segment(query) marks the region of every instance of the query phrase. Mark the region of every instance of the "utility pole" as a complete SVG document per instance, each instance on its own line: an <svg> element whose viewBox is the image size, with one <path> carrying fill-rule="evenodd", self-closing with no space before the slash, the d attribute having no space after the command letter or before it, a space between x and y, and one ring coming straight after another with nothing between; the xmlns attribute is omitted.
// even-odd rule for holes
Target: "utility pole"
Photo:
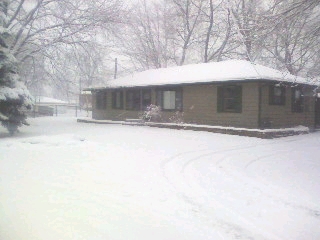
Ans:
<svg viewBox="0 0 320 240"><path fill-rule="evenodd" d="M117 73L118 63L117 58L115 58L115 62L114 75L114 79L118 78L117 77Z"/></svg>

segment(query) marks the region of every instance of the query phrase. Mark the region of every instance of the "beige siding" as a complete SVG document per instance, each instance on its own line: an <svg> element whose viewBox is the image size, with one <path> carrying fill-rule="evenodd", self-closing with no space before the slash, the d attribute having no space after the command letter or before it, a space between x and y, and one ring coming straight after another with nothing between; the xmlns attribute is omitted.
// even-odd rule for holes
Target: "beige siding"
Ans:
<svg viewBox="0 0 320 240"><path fill-rule="evenodd" d="M94 93L93 96L93 117L94 119L98 119L119 120L124 120L129 118L133 119L137 119L141 113L137 111L125 110L126 108L126 92L124 89L124 108L122 109L113 109L112 106L112 91L110 90L106 90L107 94L107 109L105 110L97 110L96 107L96 97ZM152 100L153 104L155 100L155 94L156 93L152 92Z"/></svg>
<svg viewBox="0 0 320 240"><path fill-rule="evenodd" d="M96 94L97 93L93 92L92 97L92 115L93 119L101 120L102 119L106 119L105 110L96 109Z"/></svg>
<svg viewBox="0 0 320 240"><path fill-rule="evenodd" d="M285 106L269 105L269 84L252 83L242 83L242 113L225 113L217 111L217 89L219 85L215 84L209 85L195 85L182 87L183 95L183 116L184 122L202 124L224 126L230 126L252 128L259 128L259 86L261 86L261 113L260 118L261 123L269 123L269 128L293 127L291 126L303 125L313 128L315 124L315 101L311 87L305 89L305 104L303 113L294 113L291 109L291 88L289 85L286 90L286 101ZM130 118L139 118L141 112L135 111L125 110L126 106L126 95L124 90L124 110L112 109L112 91L107 89L107 110L96 110L96 97L93 92L93 119L123 120ZM176 113L163 111L163 118L165 122ZM155 87L152 90L152 103L155 104L156 100Z"/></svg>
<svg viewBox="0 0 320 240"><path fill-rule="evenodd" d="M259 98L258 83L242 83L242 113L225 113L217 112L217 89L218 85L200 85L184 86L182 89L183 93L183 116L184 122L189 123L205 124L209 125L230 126L252 128L258 128L258 113L259 105L258 100ZM95 107L95 93L93 96L93 118L96 119L123 120L130 118L138 118L141 112L135 111L122 110L112 109L112 93L109 89L107 92L107 110L97 110ZM176 113L170 112L163 111L162 118L166 121ZM152 88L152 103L155 104L156 99L155 88ZM124 100L124 110L125 108L125 98ZM124 91L124 98L126 95Z"/></svg>
<svg viewBox="0 0 320 240"><path fill-rule="evenodd" d="M218 85L187 86L183 88L183 102L184 118L186 122L202 124L225 126L230 126L252 128L258 128L258 83L244 83L242 86L242 113L237 113L217 112L217 91Z"/></svg>
<svg viewBox="0 0 320 240"><path fill-rule="evenodd" d="M125 109L113 109L112 106L112 91L109 91L108 98L109 102L108 100L106 115L107 119L114 120L124 120L130 118L138 118L138 113L135 111L129 111L125 110L126 106L126 92L125 90L123 94L124 98L123 102L124 108Z"/></svg>
<svg viewBox="0 0 320 240"><path fill-rule="evenodd" d="M261 122L264 122L270 125L269 127L273 128L290 127L301 125L310 127L314 129L315 113L315 99L313 95L312 88L310 87L304 89L305 101L304 107L304 111L300 113L292 112L291 93L291 86L286 87L286 100L285 105L269 105L269 84L264 84L261 88L262 92L261 99Z"/></svg>

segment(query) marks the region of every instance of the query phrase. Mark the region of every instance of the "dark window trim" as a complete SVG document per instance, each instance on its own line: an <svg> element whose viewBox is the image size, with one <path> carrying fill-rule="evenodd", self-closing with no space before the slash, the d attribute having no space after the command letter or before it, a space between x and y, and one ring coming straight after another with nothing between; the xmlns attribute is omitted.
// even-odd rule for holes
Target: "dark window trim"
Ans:
<svg viewBox="0 0 320 240"><path fill-rule="evenodd" d="M242 113L242 85L225 85L223 86L218 86L217 91L217 112L230 113ZM227 93L228 89L232 89L230 93L235 94L231 96L227 96ZM232 108L227 108L227 105L230 100L232 103Z"/></svg>
<svg viewBox="0 0 320 240"><path fill-rule="evenodd" d="M279 86L276 84L274 85L270 85L269 88L269 105L276 105L281 106L285 105L286 101L286 87L284 86ZM281 91L280 96L276 96L275 93L276 89L279 89Z"/></svg>
<svg viewBox="0 0 320 240"><path fill-rule="evenodd" d="M291 93L292 112L298 113L302 113L304 110L304 96L303 94L302 87L293 87ZM300 94L299 99L296 99L296 91L300 91Z"/></svg>
<svg viewBox="0 0 320 240"><path fill-rule="evenodd" d="M123 102L124 104L123 97L124 99L123 92L122 90L115 90L117 91L113 91L112 94L112 108L115 109L123 109L124 105ZM117 104L117 94L120 94L120 104Z"/></svg>
<svg viewBox="0 0 320 240"><path fill-rule="evenodd" d="M146 110L148 106L150 106L152 102L152 93L151 89L141 89L141 97L140 95L141 101L141 107L139 107L143 110ZM149 95L148 96L148 98L144 98L145 94Z"/></svg>
<svg viewBox="0 0 320 240"><path fill-rule="evenodd" d="M103 110L107 109L107 93L105 92L96 92L96 109L99 110Z"/></svg>
<svg viewBox="0 0 320 240"><path fill-rule="evenodd" d="M156 89L156 105L160 106L162 111L172 112L179 111L183 111L183 94L182 87L169 87L167 88L160 88ZM164 92L166 92L167 91L174 91L175 93L175 108L173 109L164 109Z"/></svg>
<svg viewBox="0 0 320 240"><path fill-rule="evenodd" d="M151 89L150 88L147 88L143 89L128 89L126 92L126 110L139 111L141 111L145 109L150 105L151 105L152 99ZM133 93L133 98L137 101L133 101L136 103L130 104L129 101L129 94L132 93ZM146 99L143 99L145 93L149 93L149 101L146 102ZM129 105L132 105L132 107L129 107Z"/></svg>
<svg viewBox="0 0 320 240"><path fill-rule="evenodd" d="M126 110L138 111L141 110L141 90L139 89L131 89L126 91ZM129 102L130 100L129 94L133 94L133 96L132 103Z"/></svg>

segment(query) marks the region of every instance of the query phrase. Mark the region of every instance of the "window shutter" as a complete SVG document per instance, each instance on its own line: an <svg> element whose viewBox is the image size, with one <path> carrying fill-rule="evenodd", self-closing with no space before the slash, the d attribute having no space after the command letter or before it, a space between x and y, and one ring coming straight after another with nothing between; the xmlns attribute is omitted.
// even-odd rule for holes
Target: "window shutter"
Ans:
<svg viewBox="0 0 320 240"><path fill-rule="evenodd" d="M176 92L176 110L181 111L183 110L183 106L182 95L182 89L177 89Z"/></svg>
<svg viewBox="0 0 320 240"><path fill-rule="evenodd" d="M124 99L123 91L121 91L120 94L120 108L123 109L123 104L124 106L123 102L124 103L123 99Z"/></svg>
<svg viewBox="0 0 320 240"><path fill-rule="evenodd" d="M149 89L145 89L147 90L142 90L142 110L148 109L146 108L151 105L151 90Z"/></svg>
<svg viewBox="0 0 320 240"><path fill-rule="evenodd" d="M142 109L142 90L134 90L133 95L133 110L137 111L141 111Z"/></svg>
<svg viewBox="0 0 320 240"><path fill-rule="evenodd" d="M237 112L241 113L242 111L242 86L236 86L235 89L235 108L236 112Z"/></svg>
<svg viewBox="0 0 320 240"><path fill-rule="evenodd" d="M274 86L272 85L270 86L269 87L269 105L273 105L274 103Z"/></svg>
<svg viewBox="0 0 320 240"><path fill-rule="evenodd" d="M107 105L107 94L106 92L98 91L100 92L96 92L96 108L99 109L106 109Z"/></svg>
<svg viewBox="0 0 320 240"><path fill-rule="evenodd" d="M222 86L218 86L217 89L217 112L223 112L223 102L224 90L223 92L224 88Z"/></svg>
<svg viewBox="0 0 320 240"><path fill-rule="evenodd" d="M163 108L162 93L161 89L160 91L159 89L156 93L156 105L161 107L162 108Z"/></svg>
<svg viewBox="0 0 320 240"><path fill-rule="evenodd" d="M292 112L303 112L304 110L304 99L302 89L298 87L293 87L295 88L291 88L291 100Z"/></svg>
<svg viewBox="0 0 320 240"><path fill-rule="evenodd" d="M96 97L95 95L96 99L96 109L99 109L100 107L100 101L99 96L99 92L96 92Z"/></svg>
<svg viewBox="0 0 320 240"><path fill-rule="evenodd" d="M103 94L103 109L106 109L107 107L107 94L105 91Z"/></svg>
<svg viewBox="0 0 320 240"><path fill-rule="evenodd" d="M112 108L116 108L116 92L112 92Z"/></svg>
<svg viewBox="0 0 320 240"><path fill-rule="evenodd" d="M296 105L297 101L295 100L297 100L295 94L296 96L296 88L292 87L294 88L291 88L291 108L292 112L296 112Z"/></svg>
<svg viewBox="0 0 320 240"><path fill-rule="evenodd" d="M132 101L133 99L132 92L128 90L126 92L126 108L127 110L131 110L132 108L132 104L133 106Z"/></svg>
<svg viewBox="0 0 320 240"><path fill-rule="evenodd" d="M284 105L285 105L286 101L286 88L285 87L281 87L281 104Z"/></svg>

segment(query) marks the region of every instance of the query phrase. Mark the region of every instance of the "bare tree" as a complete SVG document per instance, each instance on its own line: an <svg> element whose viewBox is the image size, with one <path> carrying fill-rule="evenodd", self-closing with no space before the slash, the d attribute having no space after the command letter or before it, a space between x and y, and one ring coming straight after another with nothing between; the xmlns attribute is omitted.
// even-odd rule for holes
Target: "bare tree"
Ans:
<svg viewBox="0 0 320 240"><path fill-rule="evenodd" d="M179 23L178 27L176 30L179 38L176 45L179 46L174 53L177 65L183 65L186 59L187 53L190 47L193 43L197 41L197 36L195 33L201 21L201 17L205 0L171 0L176 12L176 22Z"/></svg>
<svg viewBox="0 0 320 240"><path fill-rule="evenodd" d="M146 0L142 0L131 9L130 21L124 29L119 32L117 41L121 43L120 50L125 56L130 58L136 69L144 70L145 69L166 67L172 63L171 50L170 50L174 40L175 28L174 21L172 21L172 11L166 1L160 3L154 2L148 4Z"/></svg>
<svg viewBox="0 0 320 240"><path fill-rule="evenodd" d="M317 65L320 61L319 40L319 28L320 22L319 9L320 5L318 1L308 0L309 1L301 0L296 1L288 0L278 0L270 10L268 18L268 36L266 40L267 42L265 48L277 65L279 69L284 69L294 75L310 76L311 75L317 74Z"/></svg>
<svg viewBox="0 0 320 240"><path fill-rule="evenodd" d="M95 34L98 29L107 26L111 27L113 23L120 22L121 1L113 0L106 1L106 0L89 1L79 0L36 0L32 1L20 0L13 0L10 5L9 12L9 20L6 27L16 34L13 39L10 46L15 56L22 61L30 57L34 54L42 51L49 47L61 44L72 44L86 41L90 35Z"/></svg>
<svg viewBox="0 0 320 240"><path fill-rule="evenodd" d="M93 85L100 85L104 83L107 76L106 70L108 69L106 65L105 57L107 54L102 47L96 47L97 43L84 43L61 48L51 48L47 49L48 56L44 57L40 56L32 58L32 61L26 61L26 63L22 69L26 84L32 93L37 96L40 95L51 95L55 97L69 101L75 101L83 88L92 86Z"/></svg>
<svg viewBox="0 0 320 240"><path fill-rule="evenodd" d="M287 6L281 14L286 16L283 17L293 17L299 14L303 13L307 11L308 12L318 7L319 7L320 3L318 0L300 0L292 1L288 3L287 5L288 1L284 0L280 0L280 3L285 4Z"/></svg>
<svg viewBox="0 0 320 240"><path fill-rule="evenodd" d="M203 61L207 62L215 60L216 61L221 61L223 55L225 51L231 51L231 49L226 49L229 41L232 34L232 28L230 14L230 9L223 7L223 1L218 2L218 4L214 4L213 0L210 0L208 4L209 6L205 8L203 12L204 14L204 18L203 23L205 31L204 48L204 52Z"/></svg>
<svg viewBox="0 0 320 240"><path fill-rule="evenodd" d="M243 54L248 61L255 61L255 59L259 58L261 54L261 50L263 49L264 33L263 31L266 25L263 21L264 9L261 1L251 0L231 0L233 21L235 25L238 36L239 46L244 46L244 52L240 54Z"/></svg>
<svg viewBox="0 0 320 240"><path fill-rule="evenodd" d="M24 64L20 66L20 70L21 80L22 78L29 91L35 96L39 96L43 95L46 91L46 86L48 86L50 81L46 73L46 69L45 62L46 58L43 56L39 54L40 55L34 55L33 57L29 58L29 60L24 62Z"/></svg>
<svg viewBox="0 0 320 240"><path fill-rule="evenodd" d="M103 83L103 78L102 76L105 68L106 68L105 64L105 60L104 56L108 55L103 51L104 49L101 45L101 47L97 46L97 43L84 43L86 44L81 44L73 46L69 54L68 54L71 65L74 66L76 74L79 80L79 89L81 90L85 87L89 87L93 85L97 85Z"/></svg>
<svg viewBox="0 0 320 240"><path fill-rule="evenodd" d="M78 0L11 0L8 10L8 20L5 26L13 32L13 36L9 44L11 51L21 64L23 79L35 95L45 91L43 90L49 86L54 86L67 87L70 76L64 77L66 73L66 66L70 66L67 61L62 65L60 57L65 58L73 45L74 49L76 45L87 46L98 39L102 32L112 32L116 29L116 25L123 23L123 2L116 0L98 0L94 1ZM100 51L91 51L91 55Z"/></svg>

